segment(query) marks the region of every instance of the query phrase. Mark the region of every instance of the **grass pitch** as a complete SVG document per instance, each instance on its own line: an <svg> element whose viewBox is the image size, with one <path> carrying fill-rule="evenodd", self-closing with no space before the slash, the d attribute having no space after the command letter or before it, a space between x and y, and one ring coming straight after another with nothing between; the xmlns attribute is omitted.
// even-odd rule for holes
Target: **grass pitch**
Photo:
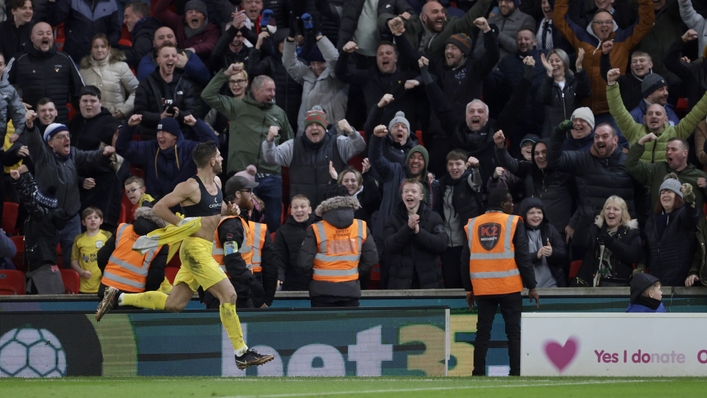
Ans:
<svg viewBox="0 0 707 398"><path fill-rule="evenodd" d="M406 398L425 397L468 397L474 395L486 398L501 397L545 398L552 397L618 397L622 398L635 397L704 397L707 386L707 379L693 378L561 378L425 378L403 377L359 378L235 378L181 377L177 378L161 377L105 378L24 379L0 379L1 396L11 398L28 398L37 397L48 398L145 397L152 398L171 397L274 397L402 397Z"/></svg>

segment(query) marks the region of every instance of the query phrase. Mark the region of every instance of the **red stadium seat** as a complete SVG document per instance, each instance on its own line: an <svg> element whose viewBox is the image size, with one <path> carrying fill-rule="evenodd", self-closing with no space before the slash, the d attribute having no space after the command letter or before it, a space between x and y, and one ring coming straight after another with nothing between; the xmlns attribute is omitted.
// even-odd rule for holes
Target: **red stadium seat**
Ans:
<svg viewBox="0 0 707 398"><path fill-rule="evenodd" d="M0 270L0 295L22 295L26 294L26 283L25 276L24 272L15 270Z"/></svg>
<svg viewBox="0 0 707 398"><path fill-rule="evenodd" d="M62 278L65 288L65 292L68 294L79 294L80 288L80 277L78 273L72 269L60 269L61 274Z"/></svg>
<svg viewBox="0 0 707 398"><path fill-rule="evenodd" d="M2 225L2 229L7 233L15 236L18 232L16 227L17 223L19 205L16 203L8 202L4 202L3 206Z"/></svg>
<svg viewBox="0 0 707 398"><path fill-rule="evenodd" d="M416 129L415 134L417 138L419 146L420 145L424 145L422 137L422 132L421 130L417 130Z"/></svg>
<svg viewBox="0 0 707 398"><path fill-rule="evenodd" d="M571 262L569 273L569 279L570 279L574 278L577 274L583 262L582 260L576 260Z"/></svg>
<svg viewBox="0 0 707 398"><path fill-rule="evenodd" d="M57 246L56 251L57 249L57 264L61 270L62 267L63 269L64 267L63 258L63 254L60 243L58 243Z"/></svg>
<svg viewBox="0 0 707 398"><path fill-rule="evenodd" d="M24 254L25 253L24 246L24 236L19 235L10 237L16 247L17 251L16 255L11 259L16 269L22 271L26 271L25 259Z"/></svg>
<svg viewBox="0 0 707 398"><path fill-rule="evenodd" d="M370 277L370 281L368 287L369 291L371 289L381 289L380 282L381 284L380 266L377 262L371 270Z"/></svg>

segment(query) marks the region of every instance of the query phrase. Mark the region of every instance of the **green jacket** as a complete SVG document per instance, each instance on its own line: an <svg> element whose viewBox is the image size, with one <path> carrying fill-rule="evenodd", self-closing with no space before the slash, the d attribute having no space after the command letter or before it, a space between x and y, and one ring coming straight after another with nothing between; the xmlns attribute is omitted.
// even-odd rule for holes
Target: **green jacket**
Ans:
<svg viewBox="0 0 707 398"><path fill-rule="evenodd" d="M651 198L651 209L659 202L660 190L660 186L664 180L665 175L671 172L677 175L681 183L690 183L693 187L693 191L695 194L695 203L697 207L702 208L705 198L703 189L698 187L697 182L697 178L707 178L707 174L701 170L690 164L684 169L679 172L670 168L665 160L648 163L641 160L646 150L646 145L635 144L631 146L626 159L625 165L630 174L639 182L649 187Z"/></svg>
<svg viewBox="0 0 707 398"><path fill-rule="evenodd" d="M657 140L646 143L646 149L641 158L642 161L651 163L666 160L666 151L667 143L670 138L676 137L686 139L693 133L698 123L706 117L707 113L707 94L700 99L700 100L688 114L675 126L671 126L666 124L664 129L658 136ZM646 126L635 122L633 118L623 104L621 97L618 82L614 85L607 85L606 92L610 111L616 122L621 132L632 147L641 137L651 132Z"/></svg>
<svg viewBox="0 0 707 398"><path fill-rule="evenodd" d="M267 137L269 126L278 126L281 130L279 137L276 141L278 145L295 136L288 121L285 111L276 105L257 102L249 91L243 100L220 94L219 90L229 78L220 70L211 80L202 93L202 99L210 106L228 118L229 122L229 131L227 165L227 173L238 172L246 169L249 164L255 165L260 173L281 174L280 166L267 163L261 151L261 144Z"/></svg>

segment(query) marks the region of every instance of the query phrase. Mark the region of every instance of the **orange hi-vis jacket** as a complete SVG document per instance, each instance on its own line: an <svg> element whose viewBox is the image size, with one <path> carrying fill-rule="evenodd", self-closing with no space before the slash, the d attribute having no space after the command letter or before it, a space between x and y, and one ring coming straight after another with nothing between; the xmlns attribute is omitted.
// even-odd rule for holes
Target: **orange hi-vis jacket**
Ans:
<svg viewBox="0 0 707 398"><path fill-rule="evenodd" d="M133 243L140 237L134 230L132 224L121 223L117 229L115 249L111 255L103 273L102 283L107 286L114 287L122 291L134 293L144 292L148 271L152 261L163 246L160 246L149 249L144 255L137 251L132 250Z"/></svg>
<svg viewBox="0 0 707 398"><path fill-rule="evenodd" d="M262 250L264 245L267 232L267 228L264 224L251 221L246 222L244 219L237 216L229 216L224 218L219 222L219 226L226 220L232 218L238 218L241 222L243 226L245 237L243 245L238 250L251 272L256 273L262 272L261 261L262 263ZM225 273L224 252L223 244L220 240L217 227L214 233L214 247L212 251L213 256L221 268ZM257 245L255 240L257 236Z"/></svg>
<svg viewBox="0 0 707 398"><path fill-rule="evenodd" d="M490 212L471 219L465 227L470 250L469 273L475 295L497 295L521 292L523 288L520 272L515 261L515 250L513 239L519 219L518 217L499 212Z"/></svg>
<svg viewBox="0 0 707 398"><path fill-rule="evenodd" d="M358 268L363 243L366 239L367 230L365 221L354 219L352 224L344 229L338 229L325 221L320 221L312 225L318 247L318 251L313 262L313 280L331 282L346 282L359 280Z"/></svg>

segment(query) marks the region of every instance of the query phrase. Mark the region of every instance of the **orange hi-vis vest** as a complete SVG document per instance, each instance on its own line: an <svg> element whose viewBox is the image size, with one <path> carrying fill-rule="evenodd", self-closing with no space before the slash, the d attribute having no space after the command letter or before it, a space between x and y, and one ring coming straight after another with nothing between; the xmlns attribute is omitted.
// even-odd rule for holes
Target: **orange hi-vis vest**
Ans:
<svg viewBox="0 0 707 398"><path fill-rule="evenodd" d="M360 260L362 245L366 238L366 222L355 218L349 227L342 229L338 229L325 221L315 222L312 226L318 246L318 250L313 263L313 280L332 282L346 282L359 280L358 265Z"/></svg>
<svg viewBox="0 0 707 398"><path fill-rule="evenodd" d="M140 237L134 230L132 224L121 223L117 229L116 240L116 247L111 255L103 273L102 283L107 286L114 287L122 291L134 293L145 291L145 287L148 271L152 261L163 246L160 246L150 249L143 256L140 252L132 250L133 243Z"/></svg>
<svg viewBox="0 0 707 398"><path fill-rule="evenodd" d="M237 216L230 216L222 218L219 225L229 218L238 218L241 222L243 226L245 237L243 245L239 247L238 251L246 263L249 270L253 273L257 273L262 272L262 251L265 241L267 232L267 228L264 224L251 221L246 222L244 219ZM220 240L217 227L214 233L214 247L212 251L212 255L224 272L226 271L224 260L224 251L223 244ZM258 240L257 245L255 241L256 236Z"/></svg>
<svg viewBox="0 0 707 398"><path fill-rule="evenodd" d="M515 261L515 248L512 240L519 220L517 216L509 215L499 212L490 212L471 219L465 227L470 250L469 267L469 273L475 295L496 295L520 292L523 286L519 270Z"/></svg>

